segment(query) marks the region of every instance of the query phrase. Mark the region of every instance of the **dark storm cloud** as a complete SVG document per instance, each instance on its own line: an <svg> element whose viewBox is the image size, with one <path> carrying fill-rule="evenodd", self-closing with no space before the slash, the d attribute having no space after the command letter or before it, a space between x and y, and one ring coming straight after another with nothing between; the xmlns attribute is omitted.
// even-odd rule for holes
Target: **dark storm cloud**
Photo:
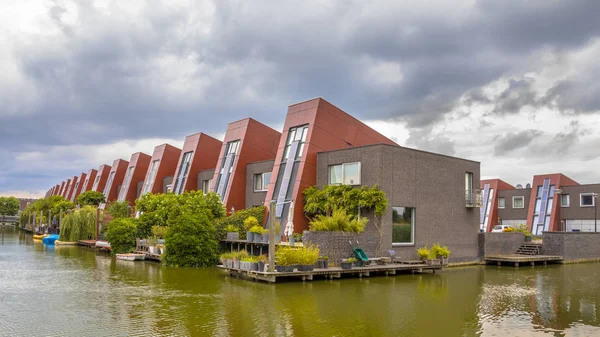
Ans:
<svg viewBox="0 0 600 337"><path fill-rule="evenodd" d="M516 67L527 67L525 60L541 48L560 53L581 49L600 34L600 1L555 1L539 0L523 2L477 1L471 8L469 3L429 2L348 1L296 4L267 1L214 1L214 14L206 15L206 8L197 3L180 6L149 1L138 13L129 15L115 7L111 17L95 7L91 2L53 3L48 7L47 18L61 34L53 36L43 34L30 36L29 43L14 42L14 54L18 69L31 91L19 99L28 103L10 107L11 114L0 113L0 141L17 152L37 147L71 144L106 144L124 138L179 137L200 131L215 135L224 132L227 122L250 116L271 125L282 124L287 105L320 95L360 119L403 119L412 131L410 144L450 154L455 152L453 142L443 136L430 135L431 125L459 104L492 103L499 114L514 113L525 105L552 104L565 111L592 112L600 107L595 75L556 83L543 98L536 98L530 82L516 78L498 99L487 97L480 88L504 76ZM382 65L398 67L401 78L388 78L390 71L370 71ZM506 139L495 151L506 154L514 140ZM522 144L530 137L520 134ZM77 15L77 21L69 20L69 15ZM0 87L0 103L5 94ZM466 101L458 102L468 92Z"/></svg>
<svg viewBox="0 0 600 337"><path fill-rule="evenodd" d="M494 156L502 156L514 151L525 147L529 145L536 137L541 136L544 132L537 130L525 130L520 132L512 133L510 132L496 137L494 147Z"/></svg>

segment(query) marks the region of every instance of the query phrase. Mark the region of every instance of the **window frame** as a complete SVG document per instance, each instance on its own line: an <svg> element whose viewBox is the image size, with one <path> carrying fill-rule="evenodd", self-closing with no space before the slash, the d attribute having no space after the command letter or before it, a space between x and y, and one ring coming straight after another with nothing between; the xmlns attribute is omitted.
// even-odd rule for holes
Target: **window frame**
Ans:
<svg viewBox="0 0 600 337"><path fill-rule="evenodd" d="M525 196L513 196L512 199L512 208L519 209L523 209L525 208L524 197ZM522 203L520 204L523 206L519 207L516 207L515 204L515 200L517 199L521 199Z"/></svg>
<svg viewBox="0 0 600 337"><path fill-rule="evenodd" d="M256 192L264 192L268 191L268 186L269 186L272 175L271 172L264 172L262 173L258 173L253 175L253 191ZM256 187L257 176L258 178L260 175L261 179L262 189L257 190ZM265 176L266 174L270 175L269 180L269 181L266 185L265 182Z"/></svg>
<svg viewBox="0 0 600 337"><path fill-rule="evenodd" d="M566 207L570 207L570 194L562 194L560 195L561 199L561 207L568 208ZM563 197L567 197L567 202L565 205L563 202Z"/></svg>
<svg viewBox="0 0 600 337"><path fill-rule="evenodd" d="M357 162L352 162L330 165L328 167L328 185L340 185L357 186L361 186L362 184L362 166L360 161L355 161ZM344 182L346 177L345 174L345 166L348 165L355 165L353 164L358 164L358 182L353 184L345 184ZM340 171L342 172L341 179L341 183L337 183L333 184L331 182L331 167L341 166L342 170ZM399 207L403 207L401 206L396 206Z"/></svg>
<svg viewBox="0 0 600 337"><path fill-rule="evenodd" d="M504 197L498 197L498 209L505 209L506 207L506 198ZM503 202L503 205L501 205L500 200L504 201Z"/></svg>
<svg viewBox="0 0 600 337"><path fill-rule="evenodd" d="M392 209L392 213L395 208L410 208L411 210L411 242L393 242L393 234L392 237L392 247L398 247L415 246L415 240L416 218L416 207L402 206L393 206ZM392 214L392 232L393 230L394 223L393 220L393 213Z"/></svg>
<svg viewBox="0 0 600 337"><path fill-rule="evenodd" d="M202 180L202 191L205 195L210 192L211 192L212 178L208 179ZM206 186L206 191L205 189Z"/></svg>
<svg viewBox="0 0 600 337"><path fill-rule="evenodd" d="M588 192L584 193L580 193L580 207L584 208L591 207L595 207L595 199L593 195L595 193L591 192ZM592 199L592 204L590 205L583 205L583 196L590 196Z"/></svg>

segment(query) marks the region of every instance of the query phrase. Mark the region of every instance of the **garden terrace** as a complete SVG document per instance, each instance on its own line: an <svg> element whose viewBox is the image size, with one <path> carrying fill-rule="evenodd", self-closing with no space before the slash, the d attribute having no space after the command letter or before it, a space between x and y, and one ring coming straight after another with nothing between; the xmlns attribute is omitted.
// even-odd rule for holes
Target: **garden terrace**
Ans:
<svg viewBox="0 0 600 337"><path fill-rule="evenodd" d="M317 277L321 277L327 279L341 278L343 276L348 276L369 277L372 275L395 275L398 273L433 273L444 268L440 265L414 264L404 264L392 263L394 264L376 265L371 265L360 267L353 267L350 269L343 269L339 267L332 267L324 269L315 268L314 270L310 271L278 272L265 272L244 270L224 267L226 266L217 266L226 270L230 276L240 277L257 281L263 281L271 283L275 283L283 279L295 281L312 281Z"/></svg>

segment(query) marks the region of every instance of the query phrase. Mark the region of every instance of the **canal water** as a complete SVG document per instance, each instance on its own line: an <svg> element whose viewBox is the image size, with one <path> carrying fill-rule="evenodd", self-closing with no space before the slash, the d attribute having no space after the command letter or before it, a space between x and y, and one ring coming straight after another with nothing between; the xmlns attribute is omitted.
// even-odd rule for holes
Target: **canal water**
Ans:
<svg viewBox="0 0 600 337"><path fill-rule="evenodd" d="M544 267L523 267L517 270L510 267L481 266L448 269L438 274L384 276L378 277L270 284L257 283L230 278L217 269L167 268L156 263L118 261L106 254L80 247L54 247L32 242L31 236L8 229L0 246L0 336L437 336L600 336L600 264L551 265Z"/></svg>

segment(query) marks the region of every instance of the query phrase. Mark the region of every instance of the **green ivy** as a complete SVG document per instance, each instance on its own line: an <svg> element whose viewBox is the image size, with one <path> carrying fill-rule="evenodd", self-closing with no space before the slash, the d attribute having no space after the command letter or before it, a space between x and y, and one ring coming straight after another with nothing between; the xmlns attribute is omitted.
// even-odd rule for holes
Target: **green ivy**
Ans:
<svg viewBox="0 0 600 337"><path fill-rule="evenodd" d="M329 185L320 190L315 185L304 190L304 212L309 219L313 219L318 215L331 215L334 209L344 209L348 215L358 215L359 208L363 211L372 210L376 216L382 216L387 207L388 202L384 192L379 189L377 185L370 187L355 188L348 185Z"/></svg>

